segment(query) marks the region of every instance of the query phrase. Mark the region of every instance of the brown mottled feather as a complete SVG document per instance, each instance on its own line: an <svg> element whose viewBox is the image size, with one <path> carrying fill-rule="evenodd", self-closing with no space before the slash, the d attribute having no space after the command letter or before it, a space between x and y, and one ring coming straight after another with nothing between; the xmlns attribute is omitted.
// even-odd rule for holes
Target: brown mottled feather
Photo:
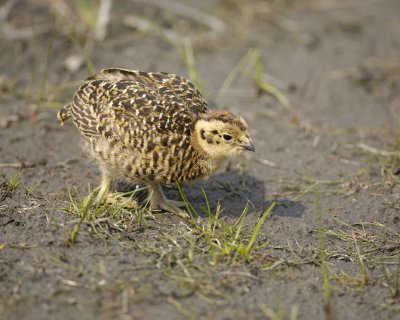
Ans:
<svg viewBox="0 0 400 320"><path fill-rule="evenodd" d="M137 181L158 181L162 182L189 181L206 174L205 170L194 165L199 156L193 149L190 142L190 138L195 120L201 113L207 112L207 106L200 94L189 81L182 77L164 73L148 73L118 69L107 69L87 79L83 85L75 93L72 104L68 105L68 111L80 132L89 138L89 143L92 155L104 167L109 167L119 172L119 174ZM66 107L59 112L59 118L63 123L67 116Z"/></svg>
<svg viewBox="0 0 400 320"><path fill-rule="evenodd" d="M108 69L104 69L98 73L87 78L86 81L95 80L110 80L114 81L119 80L127 80L142 84L146 88L153 91L160 96L169 97L179 97L191 111L197 114L207 112L207 105L200 93L194 86L193 84L184 77L173 74L162 72L150 72L148 73L141 71L113 68Z"/></svg>
<svg viewBox="0 0 400 320"><path fill-rule="evenodd" d="M206 104L201 95L187 79L176 75L165 73L149 73L120 69L106 69L86 79L74 95L73 101L62 108L57 115L62 124L70 117L78 129L86 139L85 148L98 163L101 170L101 183L96 202L100 203L108 199L112 180L117 176L130 180L147 184L149 191L147 199L150 207L177 213L181 212L180 204L165 198L161 188L162 183L186 182L209 176L217 170L225 160L245 150L254 151L254 146L250 138L246 122L242 118L225 111L217 111L209 112Z"/></svg>

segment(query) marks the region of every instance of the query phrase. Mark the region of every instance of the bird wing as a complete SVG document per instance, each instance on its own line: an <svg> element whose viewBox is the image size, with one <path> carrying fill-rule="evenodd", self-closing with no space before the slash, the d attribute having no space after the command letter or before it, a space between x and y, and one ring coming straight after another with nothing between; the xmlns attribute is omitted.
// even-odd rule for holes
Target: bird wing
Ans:
<svg viewBox="0 0 400 320"><path fill-rule="evenodd" d="M170 89L170 81L166 84L167 89L156 85L150 85L143 79L138 80L130 79L90 79L82 85L74 95L71 112L75 124L83 134L90 137L101 135L108 139L124 141L125 145L137 146L137 141L154 141L166 146L173 142L171 139L177 139L181 136L190 136L193 124L199 110L206 111L206 105L200 94L197 100L189 100L188 96L174 89ZM137 139L141 137L146 139Z"/></svg>
<svg viewBox="0 0 400 320"><path fill-rule="evenodd" d="M179 96L186 104L188 109L195 114L204 113L208 111L207 105L200 93L191 82L184 77L169 73L163 72L153 72L147 73L142 71L122 69L120 68L110 68L108 69L104 69L88 78L85 80L130 80L142 84L146 87L151 89L161 95L166 96Z"/></svg>

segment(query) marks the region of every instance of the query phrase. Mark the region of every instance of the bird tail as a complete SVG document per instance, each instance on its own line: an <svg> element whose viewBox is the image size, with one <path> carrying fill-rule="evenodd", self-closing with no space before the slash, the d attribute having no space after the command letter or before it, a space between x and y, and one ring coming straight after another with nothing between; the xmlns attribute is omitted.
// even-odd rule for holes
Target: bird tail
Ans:
<svg viewBox="0 0 400 320"><path fill-rule="evenodd" d="M71 116L71 103L68 104L61 108L57 114L57 118L60 122L62 126L67 119Z"/></svg>

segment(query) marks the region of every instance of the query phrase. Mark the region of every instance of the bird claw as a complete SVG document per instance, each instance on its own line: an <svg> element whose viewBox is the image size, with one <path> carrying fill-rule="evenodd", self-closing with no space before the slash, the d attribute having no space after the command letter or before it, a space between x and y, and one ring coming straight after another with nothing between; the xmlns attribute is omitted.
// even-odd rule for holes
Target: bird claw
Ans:
<svg viewBox="0 0 400 320"><path fill-rule="evenodd" d="M150 206L151 209L157 211L163 211L168 212L179 215L180 216L184 218L188 218L190 216L182 209L178 207L182 207L186 204L184 202L165 199L162 200L164 201L159 201L151 203Z"/></svg>
<svg viewBox="0 0 400 320"><path fill-rule="evenodd" d="M139 207L139 205L136 201L131 198L128 198L124 196L117 193L112 193L114 194L109 194L104 201L104 203L111 204L120 203L123 208L128 209L134 209Z"/></svg>
<svg viewBox="0 0 400 320"><path fill-rule="evenodd" d="M167 201L169 205L171 205L175 207L181 208L182 207L186 207L186 206L185 202L181 201L171 200L167 199L169 200L165 200Z"/></svg>

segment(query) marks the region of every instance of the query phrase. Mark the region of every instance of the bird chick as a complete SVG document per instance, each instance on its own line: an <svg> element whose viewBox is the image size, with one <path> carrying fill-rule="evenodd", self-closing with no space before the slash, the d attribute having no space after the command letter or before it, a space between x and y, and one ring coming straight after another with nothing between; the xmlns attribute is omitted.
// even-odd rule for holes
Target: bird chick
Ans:
<svg viewBox="0 0 400 320"><path fill-rule="evenodd" d="M62 108L58 113L58 119L63 124L68 118L72 118L73 122L85 139L84 150L95 159L101 170L101 185L97 198L98 202L108 201L112 179L119 178L134 182L147 184L149 190L147 200L151 208L177 213L182 212L179 208L183 203L166 199L161 188L161 184L185 183L209 177L219 168L224 161L244 151L255 151L245 120L227 111L209 111L206 103L199 92L190 81L180 76L167 73L148 73L139 71L120 69L105 69L85 80L83 84L74 94L73 101Z"/></svg>

